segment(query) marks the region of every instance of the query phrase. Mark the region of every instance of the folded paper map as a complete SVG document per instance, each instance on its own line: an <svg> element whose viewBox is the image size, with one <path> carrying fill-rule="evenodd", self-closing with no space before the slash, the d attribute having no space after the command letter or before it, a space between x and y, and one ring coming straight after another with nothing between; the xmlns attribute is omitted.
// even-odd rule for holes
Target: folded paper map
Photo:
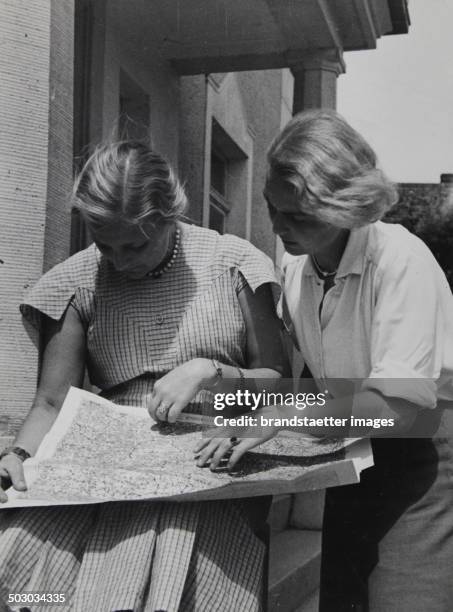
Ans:
<svg viewBox="0 0 453 612"><path fill-rule="evenodd" d="M71 388L53 426L42 442L35 457L25 462L24 467L28 489L25 493L8 489L9 500L2 508L29 506L80 504L125 500L157 500L168 499L184 501L233 498L296 492L356 482L360 479L360 471L373 464L369 441L363 440L347 445L341 440L323 440L299 435L279 436L246 454L233 474L226 471L212 472L207 468L196 467L192 451L202 435L202 427L193 423L155 424L143 408L119 406L87 391Z"/></svg>

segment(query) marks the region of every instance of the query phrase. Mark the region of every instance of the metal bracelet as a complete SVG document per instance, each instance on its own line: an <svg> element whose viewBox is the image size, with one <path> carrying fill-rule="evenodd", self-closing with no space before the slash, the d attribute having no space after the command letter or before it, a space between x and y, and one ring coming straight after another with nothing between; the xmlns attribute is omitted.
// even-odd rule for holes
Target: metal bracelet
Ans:
<svg viewBox="0 0 453 612"><path fill-rule="evenodd" d="M223 371L221 366L219 362L215 359L211 359L211 362L216 372L216 379L214 383L212 384L210 388L216 387L220 381L223 377Z"/></svg>
<svg viewBox="0 0 453 612"><path fill-rule="evenodd" d="M243 371L240 367L236 366L237 372L238 370L240 380L240 384L239 387L241 391L244 389L245 385L245 376Z"/></svg>

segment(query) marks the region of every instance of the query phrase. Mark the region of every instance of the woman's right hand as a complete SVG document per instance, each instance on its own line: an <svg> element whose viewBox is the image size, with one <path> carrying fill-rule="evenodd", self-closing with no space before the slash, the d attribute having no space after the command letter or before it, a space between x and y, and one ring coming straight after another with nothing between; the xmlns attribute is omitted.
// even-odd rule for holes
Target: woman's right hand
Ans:
<svg viewBox="0 0 453 612"><path fill-rule="evenodd" d="M0 460L0 477L2 481L2 486L7 486L3 483L7 483L10 481L13 487L18 491L25 491L27 487L24 474L23 463L20 457L11 452ZM8 501L8 498L4 490L0 486L0 503L4 503Z"/></svg>

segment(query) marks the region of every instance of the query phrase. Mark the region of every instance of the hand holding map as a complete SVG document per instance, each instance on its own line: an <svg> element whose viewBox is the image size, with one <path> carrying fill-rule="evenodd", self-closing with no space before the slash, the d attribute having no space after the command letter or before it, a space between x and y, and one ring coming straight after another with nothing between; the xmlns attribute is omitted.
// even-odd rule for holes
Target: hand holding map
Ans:
<svg viewBox="0 0 453 612"><path fill-rule="evenodd" d="M89 392L71 388L55 423L41 444L35 457L25 462L24 467L28 490L21 492L12 489L8 491L9 501L1 507L82 504L126 500L158 500L167 499L187 501L241 497L299 491L358 481L360 471L372 464L368 441L346 448L342 441L325 441L309 440L301 436L279 437L269 441L243 458L240 465L240 471L233 474L198 468L193 460L193 450L202 435L202 427L188 423L156 424L151 420L146 410L134 407L118 406Z"/></svg>

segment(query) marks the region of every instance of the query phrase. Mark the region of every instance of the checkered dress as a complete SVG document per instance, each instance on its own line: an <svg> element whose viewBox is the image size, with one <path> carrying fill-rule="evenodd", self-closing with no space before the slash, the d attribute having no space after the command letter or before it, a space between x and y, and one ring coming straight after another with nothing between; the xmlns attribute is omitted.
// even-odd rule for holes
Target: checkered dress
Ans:
<svg viewBox="0 0 453 612"><path fill-rule="evenodd" d="M0 511L0 601L9 593L29 591L67 592L70 605L59 609L100 612L117 610L176 611L259 611L264 550L242 514L241 505L235 502L174 503L124 502L89 506L41 508ZM254 290L261 284L275 281L272 262L247 242L234 236L221 236L210 230L181 223L181 247L174 265L162 277L133 280L114 270L93 245L52 269L32 289L21 308L24 316L39 326L42 313L58 321L70 303L77 309L86 329L89 373L92 383L101 389L101 394L118 403L140 406L156 379L181 363L196 357L215 358L226 364L245 366L246 331L237 295L246 282Z"/></svg>

